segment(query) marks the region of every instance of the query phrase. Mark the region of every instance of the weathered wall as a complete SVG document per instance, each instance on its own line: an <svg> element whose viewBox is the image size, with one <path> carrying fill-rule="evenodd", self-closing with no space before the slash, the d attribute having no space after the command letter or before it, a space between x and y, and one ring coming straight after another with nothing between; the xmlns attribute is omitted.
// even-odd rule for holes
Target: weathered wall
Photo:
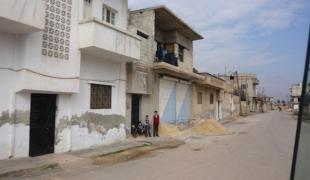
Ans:
<svg viewBox="0 0 310 180"><path fill-rule="evenodd" d="M125 126L125 115L126 109L125 105L126 93L126 68L125 63L114 62L105 58L98 58L83 54L82 58L78 46L78 24L81 13L81 8L83 1L73 1L66 7L71 7L71 17L70 28L66 29L68 34L69 45L68 59L56 57L53 51L51 55L42 53L46 47L48 52L53 50L54 46L49 50L50 46L44 47L42 42L49 41L43 38L43 33L51 33L50 29L50 25L42 32L19 36L11 34L0 32L0 82L3 86L0 89L0 159L12 157L24 157L29 155L29 132L31 93L42 93L57 94L56 128L55 135L55 153L86 148L90 146L106 144L121 140L126 137ZM112 108L108 110L90 110L90 83L106 84L112 86ZM122 12L127 13L127 4L117 4L116 9L121 8L126 8ZM128 1L125 0L121 1L110 1L111 5ZM121 18L126 19L122 21L124 27L127 24L127 16ZM51 34L47 36L49 40ZM55 39L54 35L51 39Z"/></svg>
<svg viewBox="0 0 310 180"><path fill-rule="evenodd" d="M141 31L149 36L148 39L142 38L141 45L141 60L138 64L133 64L129 65L130 69L127 73L129 81L128 88L129 86L126 103L126 123L129 128L131 124L131 101L132 93L141 95L140 108L140 120L144 120L146 114L152 117L154 111L159 109L158 98L159 89L158 78L160 77L153 72L151 68L153 64L156 50L155 35L155 12L151 10L149 11L130 13L129 20L129 30L133 33L137 33L137 31ZM139 87L146 81L146 91ZM141 75L144 75L147 79L142 82Z"/></svg>
<svg viewBox="0 0 310 180"><path fill-rule="evenodd" d="M242 110L241 108L241 114L244 115L248 115L249 111L249 106L248 106L246 101L241 101L241 106Z"/></svg>
<svg viewBox="0 0 310 180"><path fill-rule="evenodd" d="M137 30L141 30L149 36L149 38L148 39L142 38L141 47L141 63L144 63L150 65L154 62L155 52L156 52L155 33L155 15L154 11L150 10L151 11L146 11L139 13L140 12L130 13L129 20L129 30L133 33L137 34Z"/></svg>
<svg viewBox="0 0 310 180"><path fill-rule="evenodd" d="M30 104L28 103L30 98L30 94L26 93L22 93L14 94L7 90L9 89L2 89L0 96L9 95L7 100L9 100L2 103L2 108L0 118L0 159L3 159L11 157L23 157L28 155L29 143L29 134L30 112ZM5 102L7 102L7 106L5 106Z"/></svg>
<svg viewBox="0 0 310 180"><path fill-rule="evenodd" d="M223 102L219 102L219 97L218 95L219 91L215 89L200 86L196 84L192 84L192 97L191 104L192 118L194 119L205 118L209 119L207 118L221 119L221 113L224 117L223 106ZM202 104L198 104L198 93L201 92L202 94ZM210 99L211 93L213 96L213 104L211 104Z"/></svg>
<svg viewBox="0 0 310 180"><path fill-rule="evenodd" d="M232 118L238 116L239 116L240 112L240 101L239 96L236 96L230 93L225 92L224 96L223 105L223 118L226 119Z"/></svg>

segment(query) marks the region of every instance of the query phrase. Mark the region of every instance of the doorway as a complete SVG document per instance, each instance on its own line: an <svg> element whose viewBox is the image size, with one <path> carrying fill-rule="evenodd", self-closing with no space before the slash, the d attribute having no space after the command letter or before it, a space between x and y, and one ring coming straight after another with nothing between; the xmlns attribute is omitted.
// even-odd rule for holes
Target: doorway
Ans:
<svg viewBox="0 0 310 180"><path fill-rule="evenodd" d="M131 125L135 125L137 127L138 124L140 120L140 103L141 97L140 95L132 94L132 101L131 108L132 106L131 110L132 108L131 117Z"/></svg>
<svg viewBox="0 0 310 180"><path fill-rule="evenodd" d="M29 156L33 157L36 156L52 153L54 153L55 129L56 102L57 95L47 94L31 94L31 101L30 124L30 145Z"/></svg>

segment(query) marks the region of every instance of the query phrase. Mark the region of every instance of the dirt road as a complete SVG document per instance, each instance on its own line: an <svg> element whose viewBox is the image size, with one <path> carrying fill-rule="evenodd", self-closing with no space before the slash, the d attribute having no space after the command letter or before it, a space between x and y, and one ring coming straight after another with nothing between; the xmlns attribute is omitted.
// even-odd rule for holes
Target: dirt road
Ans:
<svg viewBox="0 0 310 180"><path fill-rule="evenodd" d="M234 131L233 135L212 137L208 136L191 136L186 138L186 144L176 149L166 150L160 150L134 160L120 163L109 166L97 166L83 171L79 171L78 166L74 169L56 174L39 177L43 179L97 179L134 180L149 179L170 180L174 179L179 180L257 180L288 180L289 178L292 155L293 144L296 125L296 120L286 112L271 112L264 114L254 115L226 125L230 130Z"/></svg>

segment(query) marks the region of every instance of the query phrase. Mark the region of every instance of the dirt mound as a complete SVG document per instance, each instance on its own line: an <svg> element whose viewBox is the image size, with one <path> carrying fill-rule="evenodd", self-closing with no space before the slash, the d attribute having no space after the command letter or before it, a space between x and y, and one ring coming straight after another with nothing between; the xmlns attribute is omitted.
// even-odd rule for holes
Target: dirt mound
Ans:
<svg viewBox="0 0 310 180"><path fill-rule="evenodd" d="M165 123L161 123L159 127L159 135L162 136L168 136L173 137L178 136L182 134L182 131L179 130L178 127L177 127L173 124Z"/></svg>
<svg viewBox="0 0 310 180"><path fill-rule="evenodd" d="M232 133L228 130L221 124L215 120L213 119L208 119L198 124L191 128L191 130L194 134L195 133L206 135L227 135Z"/></svg>

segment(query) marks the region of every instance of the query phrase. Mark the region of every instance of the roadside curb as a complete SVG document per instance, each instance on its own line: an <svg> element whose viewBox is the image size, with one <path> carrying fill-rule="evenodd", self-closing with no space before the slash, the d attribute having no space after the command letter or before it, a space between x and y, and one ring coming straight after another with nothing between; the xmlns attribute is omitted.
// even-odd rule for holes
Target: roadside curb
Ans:
<svg viewBox="0 0 310 180"><path fill-rule="evenodd" d="M32 157L27 158L7 160L0 161L0 179L5 179L20 178L36 176L43 174L56 172L63 171L62 167L66 164L73 163L77 163L80 161L88 161L96 163L96 158L103 158L108 157L111 159L116 158L115 163L120 162L126 159L127 161L143 155L152 151L163 149L169 149L176 148L186 143L181 140L173 138L168 138L155 138L143 139L139 140L133 139L126 140L118 143L104 146L96 147L90 149L60 154L54 154L43 156L31 158ZM123 152L132 152L132 153L129 159L128 153L124 156ZM105 161L104 163L98 163L101 165L105 165ZM111 163L106 163L107 166ZM63 161L59 161L60 158Z"/></svg>
<svg viewBox="0 0 310 180"><path fill-rule="evenodd" d="M51 163L49 164L48 164L36 167L21 169L12 171L4 172L0 174L0 179L5 178L19 178L33 176L44 173L46 173L60 171L62 170L60 166L56 163Z"/></svg>

